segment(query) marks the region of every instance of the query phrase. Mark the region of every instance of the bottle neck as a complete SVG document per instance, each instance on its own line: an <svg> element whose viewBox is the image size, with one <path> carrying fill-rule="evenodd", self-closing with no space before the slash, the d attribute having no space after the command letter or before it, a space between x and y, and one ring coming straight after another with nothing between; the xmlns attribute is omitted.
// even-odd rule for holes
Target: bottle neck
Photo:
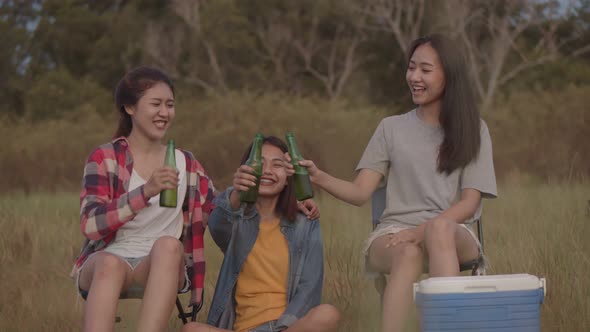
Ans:
<svg viewBox="0 0 590 332"><path fill-rule="evenodd" d="M165 164L169 166L174 166L176 165L175 152L175 147L174 143L169 143L167 144L166 157Z"/></svg>
<svg viewBox="0 0 590 332"><path fill-rule="evenodd" d="M298 148L294 138L293 137L289 137L287 138L288 144L288 148L291 158L293 161L298 160L302 160L303 158Z"/></svg>
<svg viewBox="0 0 590 332"><path fill-rule="evenodd" d="M248 160L250 161L255 160L260 161L262 157L261 155L262 153L262 139L260 139L256 138L252 146Z"/></svg>

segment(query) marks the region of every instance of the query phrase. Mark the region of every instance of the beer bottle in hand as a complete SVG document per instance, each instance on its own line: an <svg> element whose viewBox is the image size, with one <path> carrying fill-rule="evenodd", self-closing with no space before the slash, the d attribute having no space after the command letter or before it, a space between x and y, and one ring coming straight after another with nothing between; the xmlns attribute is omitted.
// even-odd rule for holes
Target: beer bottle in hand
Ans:
<svg viewBox="0 0 590 332"><path fill-rule="evenodd" d="M302 201L313 197L313 192L307 168L303 167L298 164L298 162L304 159L298 149L294 135L291 133L287 133L286 138L288 147L288 151L291 158L291 162L294 168L295 173L293 175L293 188L295 196L298 201Z"/></svg>
<svg viewBox="0 0 590 332"><path fill-rule="evenodd" d="M160 192L160 207L170 207L175 208L177 205L177 188L172 189L167 189ZM173 139L168 141L165 160L164 165L172 168L176 169L175 148L175 144Z"/></svg>
<svg viewBox="0 0 590 332"><path fill-rule="evenodd" d="M240 193L240 201L244 203L255 203L257 199L258 195L260 180L262 173L262 147L264 138L262 134L256 134L251 148L249 156L245 164L249 166L254 169L253 175L256 176L255 187L250 187L248 191Z"/></svg>

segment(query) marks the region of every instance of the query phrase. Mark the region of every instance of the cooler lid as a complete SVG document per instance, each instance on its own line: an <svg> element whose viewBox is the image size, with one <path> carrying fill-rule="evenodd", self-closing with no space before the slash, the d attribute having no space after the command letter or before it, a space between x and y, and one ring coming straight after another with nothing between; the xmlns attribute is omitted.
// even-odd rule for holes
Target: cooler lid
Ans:
<svg viewBox="0 0 590 332"><path fill-rule="evenodd" d="M543 288L545 292L545 280L529 274L509 274L505 275L468 276L446 277L434 277L423 280L418 283L414 284L414 292L426 294L459 293L488 292L510 291L523 290L531 290Z"/></svg>

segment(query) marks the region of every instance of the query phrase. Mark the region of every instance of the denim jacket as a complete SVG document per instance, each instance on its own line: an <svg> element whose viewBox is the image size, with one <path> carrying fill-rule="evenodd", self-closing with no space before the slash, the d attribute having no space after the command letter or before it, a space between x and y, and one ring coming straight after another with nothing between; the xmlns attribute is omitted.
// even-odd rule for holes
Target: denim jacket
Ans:
<svg viewBox="0 0 590 332"><path fill-rule="evenodd" d="M208 227L212 237L224 254L224 259L222 264L208 317L208 324L225 329L233 329L235 318L235 288L238 276L246 259L254 245L258 236L260 216L252 204L234 211L230 206L229 195L234 188L230 187L214 200L216 206L209 219ZM291 222L283 218L280 222L281 231L287 239L289 255L289 269L287 289L287 305L285 311L276 323L277 329L285 329L302 317L311 309L320 304L323 279L323 252L319 220L308 220L304 215L299 213L295 221Z"/></svg>

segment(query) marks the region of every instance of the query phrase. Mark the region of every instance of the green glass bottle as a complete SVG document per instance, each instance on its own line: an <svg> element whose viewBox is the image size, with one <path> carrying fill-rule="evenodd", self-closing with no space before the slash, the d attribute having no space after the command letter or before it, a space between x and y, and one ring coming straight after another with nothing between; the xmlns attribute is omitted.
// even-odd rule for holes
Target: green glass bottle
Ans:
<svg viewBox="0 0 590 332"><path fill-rule="evenodd" d="M254 170L253 175L257 176L256 177L255 186L250 188L248 191L240 193L240 201L244 203L255 203L257 199L258 195L260 180L262 173L262 147L264 138L262 134L256 134L250 152L249 156L245 164L253 168Z"/></svg>
<svg viewBox="0 0 590 332"><path fill-rule="evenodd" d="M167 189L160 192L160 207L168 207L175 208L177 205L177 188L172 189ZM165 158L164 165L176 169L175 147L175 143L172 139L167 142L166 158Z"/></svg>
<svg viewBox="0 0 590 332"><path fill-rule="evenodd" d="M307 168L299 165L298 162L304 159L298 149L294 135L291 133L287 133L286 136L289 154L291 158L291 162L294 168L295 173L293 175L293 189L295 196L298 201L302 201L313 197L313 191L308 172Z"/></svg>

